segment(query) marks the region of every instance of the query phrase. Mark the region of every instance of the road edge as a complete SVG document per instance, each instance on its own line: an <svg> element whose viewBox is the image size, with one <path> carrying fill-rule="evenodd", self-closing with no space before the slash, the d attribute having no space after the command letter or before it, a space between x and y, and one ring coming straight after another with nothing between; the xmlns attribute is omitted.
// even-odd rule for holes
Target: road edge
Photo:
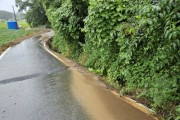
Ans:
<svg viewBox="0 0 180 120"><path fill-rule="evenodd" d="M118 97L121 98L122 98L122 100L131 105L142 112L143 112L149 116L150 116L156 120L157 120L159 119L155 116L155 112L151 109L144 105L128 97L124 96L120 96L115 90L107 89L108 90L113 94ZM48 40L52 39L52 37L48 37L48 39L47 37L43 43L43 46L46 51L55 58L67 66L71 67L71 63L70 65L69 62L67 60L69 59L64 56L50 49L49 45L48 44ZM103 85L105 84L102 84L102 87L107 87ZM76 71L80 73L82 72ZM44 38L40 39L43 40L43 39ZM103 81L98 81L101 82Z"/></svg>
<svg viewBox="0 0 180 120"><path fill-rule="evenodd" d="M7 52L12 48L10 47L8 48L1 54L0 55L0 60L4 57Z"/></svg>
<svg viewBox="0 0 180 120"><path fill-rule="evenodd" d="M43 45L46 51L51 55L60 61L67 66L67 63L65 62L52 52L51 51L47 44L47 42L44 42Z"/></svg>

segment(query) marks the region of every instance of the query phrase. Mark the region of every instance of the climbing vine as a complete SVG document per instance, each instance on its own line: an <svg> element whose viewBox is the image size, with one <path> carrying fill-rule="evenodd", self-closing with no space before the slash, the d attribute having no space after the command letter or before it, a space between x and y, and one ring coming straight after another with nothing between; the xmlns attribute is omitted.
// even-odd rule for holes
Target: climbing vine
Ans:
<svg viewBox="0 0 180 120"><path fill-rule="evenodd" d="M180 51L180 0L145 0L141 1L137 0L88 0L50 0L48 1L42 0L42 2L49 20L56 34L52 44L55 49L64 54L79 61L82 64L97 73L108 78L107 82L114 87L118 88L120 90L120 94L126 94L135 96L135 99L147 101L146 104L148 105L157 112L161 113L164 118L169 119L173 119L180 120L180 106Z"/></svg>

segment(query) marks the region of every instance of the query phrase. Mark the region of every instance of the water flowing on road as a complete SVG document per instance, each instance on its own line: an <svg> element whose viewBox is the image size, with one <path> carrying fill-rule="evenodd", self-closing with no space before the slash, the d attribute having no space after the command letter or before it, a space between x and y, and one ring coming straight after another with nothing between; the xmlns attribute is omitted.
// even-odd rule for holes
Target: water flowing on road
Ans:
<svg viewBox="0 0 180 120"><path fill-rule="evenodd" d="M125 102L120 98L114 95L109 91L105 88L98 84L97 81L93 80L93 76L84 75L78 72L68 69L68 67L53 57L44 50L43 46L38 39L40 37L34 37L29 39L28 39L13 47L8 51L0 61L0 119L3 120L152 120L154 119L130 105Z"/></svg>

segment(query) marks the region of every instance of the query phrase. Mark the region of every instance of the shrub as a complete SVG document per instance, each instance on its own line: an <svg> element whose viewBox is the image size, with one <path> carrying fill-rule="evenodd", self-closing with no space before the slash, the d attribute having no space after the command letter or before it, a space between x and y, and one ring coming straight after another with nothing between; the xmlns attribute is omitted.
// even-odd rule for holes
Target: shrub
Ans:
<svg viewBox="0 0 180 120"><path fill-rule="evenodd" d="M175 110L180 101L179 87L180 75L178 74L180 71L179 67L180 65L180 48L179 35L180 37L179 17L180 11L179 7L180 2L177 0L153 1L155 2L141 1L142 2L127 0L111 0L107 1L97 0L90 0L90 5L88 11L88 15L85 21L85 26L83 30L86 35L86 42L84 46L84 54L89 57L85 64L96 71L98 70L101 75L107 75L109 79L110 84L117 86L117 82L123 89L121 91L122 94L135 94L139 98L144 98L149 100L151 104L150 105L155 109L161 110L162 113L166 113L165 117L174 118L178 114Z"/></svg>
<svg viewBox="0 0 180 120"><path fill-rule="evenodd" d="M54 0L54 4L50 5L48 1L44 1L43 4L44 5L47 12L48 18L50 22L56 33L56 36L53 41L53 47L57 49L60 52L74 59L76 59L79 57L80 53L82 50L81 44L84 43L84 35L81 31L81 28L85 26L84 25L83 20L87 13L87 12L88 11L83 8L87 8L87 1L81 1L67 0L69 1L62 0L60 1ZM61 45L61 46L58 45L62 44Z"/></svg>
<svg viewBox="0 0 180 120"><path fill-rule="evenodd" d="M108 83L117 88L121 88L120 94L131 94L135 95L137 99L143 99L148 100L148 104L156 111L163 113L164 117L170 119L179 119L180 107L179 108L180 100L180 55L180 0L145 0L141 1L133 0L110 0L106 1L102 0L57 0L50 0L48 1L42 0L46 13L51 24L56 33L52 44L55 49L69 57L76 59L81 63L97 73L108 78Z"/></svg>

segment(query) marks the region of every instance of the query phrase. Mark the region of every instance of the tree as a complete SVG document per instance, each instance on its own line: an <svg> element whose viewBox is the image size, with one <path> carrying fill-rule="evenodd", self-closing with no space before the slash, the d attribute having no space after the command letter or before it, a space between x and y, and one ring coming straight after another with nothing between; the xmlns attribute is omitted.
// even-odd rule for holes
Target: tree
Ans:
<svg viewBox="0 0 180 120"><path fill-rule="evenodd" d="M40 25L49 25L48 19L46 15L45 11L40 1L38 0L16 0L16 4L19 8L19 11L27 11L25 17L27 21L30 25L32 27L36 27Z"/></svg>

